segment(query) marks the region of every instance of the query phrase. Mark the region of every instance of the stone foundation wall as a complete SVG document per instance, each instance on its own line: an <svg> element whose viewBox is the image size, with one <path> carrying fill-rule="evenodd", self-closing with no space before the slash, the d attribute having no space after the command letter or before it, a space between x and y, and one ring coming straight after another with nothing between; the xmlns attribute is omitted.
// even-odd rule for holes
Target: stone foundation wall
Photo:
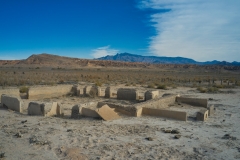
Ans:
<svg viewBox="0 0 240 160"><path fill-rule="evenodd" d="M135 107L139 109L140 108L146 107L149 108L158 108L156 109L166 108L170 106L168 105L175 103L176 97L176 95L167 95L169 96L161 97L153 99L140 103L134 105Z"/></svg>
<svg viewBox="0 0 240 160"><path fill-rule="evenodd" d="M195 98L180 97L176 97L176 102L185 103L190 105L203 107L206 108L208 107L208 101L207 99Z"/></svg>
<svg viewBox="0 0 240 160"><path fill-rule="evenodd" d="M185 112L177 111L162 109L147 108L143 107L145 108L142 108L142 115L145 115L154 116L168 118L174 119L182 121L187 121L187 113Z"/></svg>
<svg viewBox="0 0 240 160"><path fill-rule="evenodd" d="M44 86L30 87L29 92L29 99L35 100L39 99L48 98L56 97L60 96L65 95L71 91L72 87L72 85L60 85L56 86Z"/></svg>
<svg viewBox="0 0 240 160"><path fill-rule="evenodd" d="M135 89L121 88L119 90L118 88L117 95L117 99L122 100L136 100L140 97L138 95L138 91Z"/></svg>

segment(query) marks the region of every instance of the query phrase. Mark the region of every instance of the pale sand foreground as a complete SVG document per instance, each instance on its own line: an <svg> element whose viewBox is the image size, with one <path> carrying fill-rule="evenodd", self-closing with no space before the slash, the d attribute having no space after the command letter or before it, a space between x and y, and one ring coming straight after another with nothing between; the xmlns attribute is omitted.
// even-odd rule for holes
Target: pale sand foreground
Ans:
<svg viewBox="0 0 240 160"><path fill-rule="evenodd" d="M69 119L70 109L73 105L83 101L90 101L95 100L86 98L45 99L44 102L58 101L66 113L65 118L33 116L28 116L26 113L22 114L0 108L0 154L5 152L5 159L20 159L24 160L29 159L50 159L110 159L225 159L240 159L240 89L233 89L228 93L230 89L222 90L226 93L208 94L197 93L195 89L189 88L177 88L179 89L167 90L166 93L174 93L202 98L214 98L208 103L215 104L216 110L215 115L209 117L206 122L201 122L190 119L186 122L179 121L155 117L143 117L139 118L133 117L124 117L120 120L106 121L88 118L74 119ZM174 134L164 133L162 128L178 129L181 135L181 139L174 139ZM230 136L223 138L225 134L230 134ZM27 101L23 101L26 109ZM148 137L154 139L149 142Z"/></svg>

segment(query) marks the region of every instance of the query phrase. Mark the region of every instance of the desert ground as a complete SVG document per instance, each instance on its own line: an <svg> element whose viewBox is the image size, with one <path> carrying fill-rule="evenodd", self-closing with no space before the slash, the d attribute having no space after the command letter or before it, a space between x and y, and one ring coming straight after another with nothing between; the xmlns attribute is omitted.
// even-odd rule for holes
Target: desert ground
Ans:
<svg viewBox="0 0 240 160"><path fill-rule="evenodd" d="M27 111L28 104L31 100L27 99L23 99L23 113L20 113L0 107L0 159L23 159L21 160L31 159L42 160L71 159L75 160L80 159L112 159L135 159L217 159L240 159L240 114L240 71L239 67L230 66L207 66L185 65L151 64L108 61L86 60L74 59L45 55L34 55L25 60L17 61L0 61L0 93L7 90L38 86L56 86L70 84L89 84L97 86L103 86L126 87L142 89L154 89L163 94L177 94L189 97L204 98L208 99L209 106L214 104L216 111L205 121L196 121L195 118L196 109L192 107L184 107L173 108L182 110L188 112L188 117L187 121L181 121L165 118L148 116L134 117L124 115L120 115L121 119L109 121L87 117L80 117L76 119L71 118L71 110L74 105L90 102L96 102L103 101L105 98L93 97L79 97L66 95L52 98L40 98L35 101L47 104L54 102L58 102L63 109L64 113L64 117L56 117L28 116ZM174 130L179 132L179 137L175 138L176 134L165 133L166 130ZM123 103L132 103L130 102L120 102Z"/></svg>
<svg viewBox="0 0 240 160"><path fill-rule="evenodd" d="M27 115L27 105L30 100L24 98L23 103L24 108L23 113L19 113L2 108L0 108L0 149L1 159L47 159L51 160L60 159L116 159L205 159L223 159L240 159L240 114L240 88L222 88L214 93L201 93L196 88L190 87L171 87L165 90L158 89L160 93L169 94L178 94L193 97L209 99L208 104L214 104L216 109L215 113L204 122L195 120L192 116L190 111L187 122L164 118L147 116L133 117L121 115L121 119L108 121L86 117L80 117L74 120L70 117L72 105L84 103L102 101L103 98L77 97L64 96L37 100L39 102L50 103L56 101L62 106L65 114L64 117L54 117L32 116ZM164 130L175 130L179 131L180 138L176 139L174 134L164 132ZM183 110L191 110L183 107Z"/></svg>

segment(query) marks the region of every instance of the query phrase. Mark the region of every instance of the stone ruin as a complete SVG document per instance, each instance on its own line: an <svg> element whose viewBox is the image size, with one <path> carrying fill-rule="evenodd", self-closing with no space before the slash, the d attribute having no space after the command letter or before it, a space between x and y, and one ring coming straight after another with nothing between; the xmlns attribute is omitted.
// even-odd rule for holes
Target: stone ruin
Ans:
<svg viewBox="0 0 240 160"><path fill-rule="evenodd" d="M69 91L72 96L82 97L83 96L96 96L101 97L104 99L114 99L118 101L124 100L127 101L134 101L134 104L126 104L118 103L115 101L104 100L97 103L89 102L89 103L74 105L72 108L71 118L78 118L82 116L97 118L101 118L105 120L110 120L119 119L121 115L133 116L138 117L146 115L151 116L163 117L183 121L187 121L188 117L187 111L183 111L180 107L176 107L180 104L184 104L189 105L192 107L200 108L199 109L194 118L199 121L206 121L209 116L213 115L215 110L214 106L208 106L208 100L206 99L184 97L175 95L160 96L158 90L150 90L144 91L140 96L140 91L136 89L130 88L103 87L91 86L82 86L74 85L67 87L63 88L58 94L63 94L65 90L66 95ZM28 115L51 116L60 116L60 117L64 115L62 108L57 102L53 102L51 105L47 104L34 102L30 102L28 106ZM1 100L1 106L21 113L22 111L22 106L21 99L16 96L9 96L2 93ZM35 87L35 89L29 90L29 99L33 99L40 96L37 94L44 94L41 87L38 91ZM51 91L49 90L45 92L50 95ZM52 92L56 93L55 89Z"/></svg>

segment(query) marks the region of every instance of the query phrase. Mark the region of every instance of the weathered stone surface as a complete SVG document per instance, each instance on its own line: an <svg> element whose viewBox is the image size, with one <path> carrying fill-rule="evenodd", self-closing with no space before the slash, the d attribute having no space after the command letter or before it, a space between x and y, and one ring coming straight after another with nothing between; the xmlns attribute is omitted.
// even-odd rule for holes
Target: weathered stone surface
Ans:
<svg viewBox="0 0 240 160"><path fill-rule="evenodd" d="M22 112L22 107L21 100L18 98L10 96L3 94L1 96L1 106L3 107L7 107L7 108L18 112Z"/></svg>
<svg viewBox="0 0 240 160"><path fill-rule="evenodd" d="M146 115L155 116L169 118L183 121L187 121L187 113L185 112L171 110L161 109L147 108L143 107L142 112L143 115Z"/></svg>
<svg viewBox="0 0 240 160"><path fill-rule="evenodd" d="M53 102L52 106L50 110L46 110L45 108L45 116L63 116L64 114L62 109L58 103L57 102Z"/></svg>
<svg viewBox="0 0 240 160"><path fill-rule="evenodd" d="M83 90L84 91L84 95L87 96L88 96L92 88L92 86L85 86Z"/></svg>
<svg viewBox="0 0 240 160"><path fill-rule="evenodd" d="M95 87L97 88L97 93L98 97L104 97L105 95L105 88L101 87L97 86L99 87Z"/></svg>
<svg viewBox="0 0 240 160"><path fill-rule="evenodd" d="M208 104L208 100L207 99L195 98L180 97L176 97L176 102L190 104L188 105L198 106L202 107L207 108Z"/></svg>
<svg viewBox="0 0 240 160"><path fill-rule="evenodd" d="M84 116L96 118L100 118L99 114L93 109L82 107L81 108L81 114Z"/></svg>
<svg viewBox="0 0 240 160"><path fill-rule="evenodd" d="M145 100L147 101L148 100L157 98L159 95L159 91L146 91L145 94Z"/></svg>
<svg viewBox="0 0 240 160"><path fill-rule="evenodd" d="M136 110L136 114L135 115L136 117L140 117L142 114L142 108L140 108Z"/></svg>
<svg viewBox="0 0 240 160"><path fill-rule="evenodd" d="M136 89L124 88L120 88L119 90L118 88L117 95L117 99L122 100L137 100L138 98L138 94L139 94L137 90Z"/></svg>
<svg viewBox="0 0 240 160"><path fill-rule="evenodd" d="M144 108L142 107L151 108L156 108L160 109L169 107L170 104L174 104L175 103L176 95L167 95L169 96L161 97L160 97L153 99L143 102L135 104L134 106L137 108Z"/></svg>
<svg viewBox="0 0 240 160"><path fill-rule="evenodd" d="M44 116L45 115L45 111L44 110L45 104L41 104L36 102L30 102L28 106L28 115L40 115Z"/></svg>
<svg viewBox="0 0 240 160"><path fill-rule="evenodd" d="M105 98L116 98L117 96L117 89L113 87L107 87L105 90Z"/></svg>
<svg viewBox="0 0 240 160"><path fill-rule="evenodd" d="M214 105L212 105L208 107L208 116L212 116L214 114L215 110L215 109Z"/></svg>
<svg viewBox="0 0 240 160"><path fill-rule="evenodd" d="M71 118L78 118L80 115L80 111L79 107L80 109L79 105L75 105L72 107Z"/></svg>
<svg viewBox="0 0 240 160"><path fill-rule="evenodd" d="M55 97L65 95L71 91L72 87L72 85L61 85L57 86L53 86L55 87L47 86L35 87L31 87L29 90L29 95L28 99L36 100L39 99Z"/></svg>
<svg viewBox="0 0 240 160"><path fill-rule="evenodd" d="M114 120L122 118L114 111L115 110L111 108L107 105L103 105L105 106L100 107L102 108L96 109L96 111L98 114L99 115L106 121L110 120Z"/></svg>
<svg viewBox="0 0 240 160"><path fill-rule="evenodd" d="M198 112L197 113L196 120L200 121L204 121L207 120L208 116L208 110L207 109L203 109Z"/></svg>

